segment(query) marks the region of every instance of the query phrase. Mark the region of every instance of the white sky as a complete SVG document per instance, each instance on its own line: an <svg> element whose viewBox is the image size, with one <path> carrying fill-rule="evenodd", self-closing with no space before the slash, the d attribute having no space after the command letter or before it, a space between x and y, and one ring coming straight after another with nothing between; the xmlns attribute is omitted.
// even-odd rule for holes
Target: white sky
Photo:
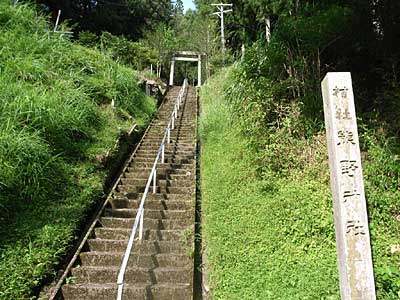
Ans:
<svg viewBox="0 0 400 300"><path fill-rule="evenodd" d="M185 13L189 8L191 9L195 9L195 6L192 0L183 0L183 3L185 7Z"/></svg>

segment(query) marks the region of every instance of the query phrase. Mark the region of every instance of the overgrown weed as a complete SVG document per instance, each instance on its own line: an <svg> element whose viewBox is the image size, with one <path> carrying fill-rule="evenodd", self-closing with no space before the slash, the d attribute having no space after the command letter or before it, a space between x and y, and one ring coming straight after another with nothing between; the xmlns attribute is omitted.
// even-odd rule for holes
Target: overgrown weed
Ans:
<svg viewBox="0 0 400 300"><path fill-rule="evenodd" d="M332 205L329 183L329 172L325 131L318 121L304 119L299 103L280 108L278 112L276 104L268 102L269 92L264 84L265 94L254 94L261 90L259 85L254 90L255 82L246 82L240 75L243 70L239 65L227 70L227 75L218 74L201 90L202 114L200 120L200 133L202 140L201 167L202 175L202 199L205 241L211 273L212 296L217 299L340 299ZM363 156L363 163L378 300L398 300L400 279L399 274L400 256L392 251L399 243L400 223L396 218L399 211L399 142L388 135L383 135L380 126L374 129L370 122L361 122L359 127ZM274 111L267 117L269 109Z"/></svg>
<svg viewBox="0 0 400 300"><path fill-rule="evenodd" d="M0 299L32 299L43 281L55 274L54 267L65 252L69 244L75 237L76 230L97 199L101 198L108 170L102 159L114 145L116 139L122 135L135 123L142 127L146 125L155 109L155 102L146 96L138 87L134 71L115 62L106 54L74 44L66 35L52 33L45 17L38 15L36 9L30 4L20 4L13 8L10 1L0 0L0 7L0 229Z"/></svg>

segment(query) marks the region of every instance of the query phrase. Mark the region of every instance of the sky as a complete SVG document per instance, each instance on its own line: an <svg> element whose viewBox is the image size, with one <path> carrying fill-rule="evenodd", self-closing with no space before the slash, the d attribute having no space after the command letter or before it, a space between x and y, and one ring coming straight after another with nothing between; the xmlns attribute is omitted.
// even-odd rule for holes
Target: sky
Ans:
<svg viewBox="0 0 400 300"><path fill-rule="evenodd" d="M191 9L195 9L195 6L192 0L183 0L183 1L185 8L185 13L186 11L186 10L190 8Z"/></svg>

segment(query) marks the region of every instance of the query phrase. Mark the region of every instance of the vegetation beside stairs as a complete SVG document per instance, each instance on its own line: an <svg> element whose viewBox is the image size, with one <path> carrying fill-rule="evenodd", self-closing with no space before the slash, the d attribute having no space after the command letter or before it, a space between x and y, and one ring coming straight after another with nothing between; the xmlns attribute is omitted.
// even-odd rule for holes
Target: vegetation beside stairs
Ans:
<svg viewBox="0 0 400 300"><path fill-rule="evenodd" d="M296 115L286 117L280 130L272 127L266 127L271 132L260 143L265 143L258 152L253 146L253 126L259 126L252 117L257 113L243 110L247 103L236 95L232 98L228 91L234 87L242 87L238 81L243 81L240 71L240 65L235 65L214 76L201 90L201 112L199 120L199 133L201 144L200 164L201 168L202 242L207 259L207 266L211 299L316 300L340 300L332 202L329 183L329 170L327 158L326 137L324 131L319 132L307 140L291 135L290 130L296 122ZM400 253L395 249L400 235L400 221L395 209L399 194L397 179L400 173L395 156L386 144L379 144L374 133L361 126L360 134L363 151L363 168L368 202L377 296L379 300L398 300L400 295L400 273L398 267ZM241 105L241 109L235 109L235 105ZM255 111L260 106L252 106Z"/></svg>
<svg viewBox="0 0 400 300"><path fill-rule="evenodd" d="M34 297L42 283L55 275L55 266L66 252L81 222L96 201L102 197L104 184L110 169L104 158L111 148L110 158L119 151L114 146L116 139L132 128L133 124L138 124L138 129L146 127L155 109L155 102L139 89L134 71L117 63L102 53L72 43L66 35L53 33L44 17L39 16L31 5L23 4L13 8L9 1L0 0L0 95L1 99L0 118L0 299L30 299Z"/></svg>

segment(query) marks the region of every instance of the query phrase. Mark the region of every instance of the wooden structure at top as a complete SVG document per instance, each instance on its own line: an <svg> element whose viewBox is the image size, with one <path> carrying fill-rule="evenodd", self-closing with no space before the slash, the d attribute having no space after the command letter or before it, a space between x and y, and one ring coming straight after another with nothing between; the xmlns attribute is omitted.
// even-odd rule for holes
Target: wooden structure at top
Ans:
<svg viewBox="0 0 400 300"><path fill-rule="evenodd" d="M196 86L200 87L202 79L201 80L202 73L201 75L202 71L201 58L202 54L198 52L188 51L179 51L175 52L171 60L170 77L169 85L173 87L174 81L174 74L175 62L178 61L182 61L197 62L198 64L198 85Z"/></svg>

